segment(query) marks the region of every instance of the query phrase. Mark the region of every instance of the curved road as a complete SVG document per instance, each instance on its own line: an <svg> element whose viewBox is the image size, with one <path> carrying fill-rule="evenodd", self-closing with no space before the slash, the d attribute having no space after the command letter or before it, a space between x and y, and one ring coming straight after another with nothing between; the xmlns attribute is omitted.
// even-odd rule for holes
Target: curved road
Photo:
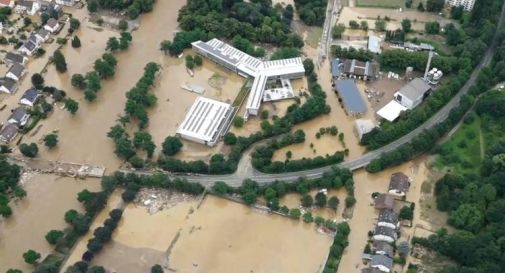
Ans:
<svg viewBox="0 0 505 273"><path fill-rule="evenodd" d="M451 109L458 105L461 97L468 93L470 87L474 85L482 68L490 64L496 48L498 40L498 32L497 30L491 44L481 61L472 73L470 78L456 95L438 112L422 125L399 139L385 146L373 151L371 151L353 160L343 162L335 166L355 170L364 167L371 161L377 158L383 153L393 150L406 143L410 142L413 138L424 130L432 127L447 118ZM331 170L332 166L327 166L319 168L308 170L276 174L265 174L253 169L250 163L249 159L252 148L243 154L236 173L227 175L179 175L171 174L171 178L184 178L192 182L198 182L206 186L210 186L216 181L223 181L232 186L239 186L243 180L249 178L261 184L268 183L278 180L287 181L292 181L296 180L300 177L313 178L321 177L324 172ZM505 5L504 3L500 16L497 29L502 27L505 16ZM139 174L148 174L152 172L136 172Z"/></svg>

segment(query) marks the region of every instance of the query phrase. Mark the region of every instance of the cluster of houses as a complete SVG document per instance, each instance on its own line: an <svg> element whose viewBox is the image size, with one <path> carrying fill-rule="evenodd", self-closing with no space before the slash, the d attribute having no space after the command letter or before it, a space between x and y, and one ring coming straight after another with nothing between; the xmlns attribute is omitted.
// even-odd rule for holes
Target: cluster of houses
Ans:
<svg viewBox="0 0 505 273"><path fill-rule="evenodd" d="M56 19L50 18L43 27L35 31L25 40L20 48L15 52L10 52L6 53L3 59L4 63L8 65L8 70L4 77L0 79L0 92L10 94L14 94L18 88L18 82L26 75L27 71L25 67L28 61L28 56L32 56L43 43L49 40L51 34L57 33L62 28ZM28 122L30 117L29 109L37 103L41 96L41 92L33 87L25 91L19 102L19 106L11 111L11 114L1 128L0 133L0 142L8 143L16 137L20 129L24 127ZM74 5L77 1L71 0L61 0L40 2L38 1L12 1L0 0L0 7L10 6L16 13L25 14L33 16L39 12L47 12L51 14L55 12L61 15L63 11L60 5Z"/></svg>
<svg viewBox="0 0 505 273"><path fill-rule="evenodd" d="M379 214L372 238L373 243L370 254L364 254L364 259L369 260L369 267L362 270L362 273L387 273L392 272L393 266L393 260L395 253L395 247L393 246L398 238L400 224L397 212L395 210L395 205L396 199L403 199L406 195L410 187L410 178L401 172L392 174L390 181L388 192L376 196L374 200L374 206L379 212Z"/></svg>

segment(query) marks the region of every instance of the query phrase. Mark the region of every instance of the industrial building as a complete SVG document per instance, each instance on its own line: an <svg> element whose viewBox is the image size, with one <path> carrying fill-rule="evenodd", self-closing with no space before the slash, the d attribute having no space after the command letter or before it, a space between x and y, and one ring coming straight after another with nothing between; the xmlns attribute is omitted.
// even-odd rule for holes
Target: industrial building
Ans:
<svg viewBox="0 0 505 273"><path fill-rule="evenodd" d="M303 77L305 72L301 58L296 58L268 61L262 61L243 52L217 39L213 39L207 42L199 41L192 43L193 50L199 54L212 60L230 70L244 77L250 77L255 78L246 105L247 115L258 115L267 82L283 79L293 79Z"/></svg>
<svg viewBox="0 0 505 273"><path fill-rule="evenodd" d="M185 139L210 146L215 145L226 132L229 129L234 112L234 108L229 104L214 100L202 97L198 97L187 113L185 118L177 130L177 134L181 137Z"/></svg>
<svg viewBox="0 0 505 273"><path fill-rule="evenodd" d="M379 64L376 62L369 62L371 61L364 62L353 59L348 59L343 62L342 73L349 78L355 78L365 80L377 79L379 76Z"/></svg>
<svg viewBox="0 0 505 273"><path fill-rule="evenodd" d="M431 88L429 84L424 80L420 78L415 78L408 83L399 90L394 94L394 99L399 103L408 109L412 109L416 107L421 104L425 97L429 95Z"/></svg>
<svg viewBox="0 0 505 273"><path fill-rule="evenodd" d="M467 11L471 11L473 8L476 0L446 0L446 3L453 7L463 6L464 10Z"/></svg>
<svg viewBox="0 0 505 273"><path fill-rule="evenodd" d="M354 81L349 79L344 80L339 80L335 81L335 90L337 94L342 102L345 110L348 115L359 116L367 111L367 107L365 102L360 94L358 89Z"/></svg>

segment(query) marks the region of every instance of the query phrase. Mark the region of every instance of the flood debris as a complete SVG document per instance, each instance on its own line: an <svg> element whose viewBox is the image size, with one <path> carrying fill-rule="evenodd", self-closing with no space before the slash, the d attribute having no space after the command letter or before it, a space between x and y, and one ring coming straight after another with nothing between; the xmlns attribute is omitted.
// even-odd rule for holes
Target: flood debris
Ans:
<svg viewBox="0 0 505 273"><path fill-rule="evenodd" d="M159 211L171 208L182 202L198 201L198 197L192 195L176 192L170 190L164 189L158 189L144 188L139 191L134 201L134 204L145 207L149 214L153 214Z"/></svg>

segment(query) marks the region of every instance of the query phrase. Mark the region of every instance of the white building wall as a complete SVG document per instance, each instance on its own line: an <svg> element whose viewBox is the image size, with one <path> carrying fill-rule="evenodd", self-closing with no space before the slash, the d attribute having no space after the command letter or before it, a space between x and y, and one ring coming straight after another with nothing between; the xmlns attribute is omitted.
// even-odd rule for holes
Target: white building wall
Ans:
<svg viewBox="0 0 505 273"><path fill-rule="evenodd" d="M446 3L453 7L462 6L464 7L464 10L469 11L471 11L473 8L476 0L446 0Z"/></svg>

